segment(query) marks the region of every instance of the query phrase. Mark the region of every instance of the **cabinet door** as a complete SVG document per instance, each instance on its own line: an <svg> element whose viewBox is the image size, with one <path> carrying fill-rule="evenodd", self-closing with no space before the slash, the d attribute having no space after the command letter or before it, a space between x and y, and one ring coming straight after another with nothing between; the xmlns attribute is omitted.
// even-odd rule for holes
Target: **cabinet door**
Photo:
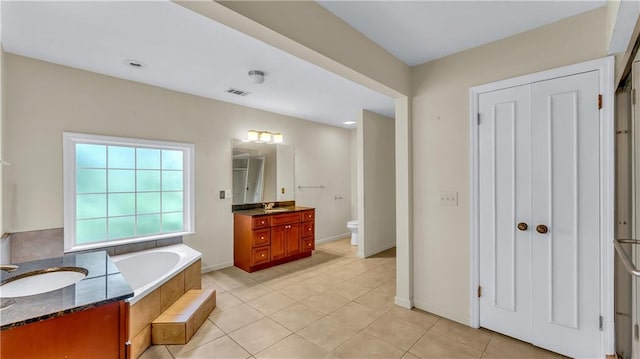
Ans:
<svg viewBox="0 0 640 359"><path fill-rule="evenodd" d="M286 257L287 253L286 252L286 238L285 240L286 232L286 225L282 225L280 226L276 226L271 228L271 256L272 260L274 260Z"/></svg>
<svg viewBox="0 0 640 359"><path fill-rule="evenodd" d="M300 228L301 230L300 224L291 224L285 226L285 231L287 255L288 256L294 255L300 252L301 248L301 233Z"/></svg>

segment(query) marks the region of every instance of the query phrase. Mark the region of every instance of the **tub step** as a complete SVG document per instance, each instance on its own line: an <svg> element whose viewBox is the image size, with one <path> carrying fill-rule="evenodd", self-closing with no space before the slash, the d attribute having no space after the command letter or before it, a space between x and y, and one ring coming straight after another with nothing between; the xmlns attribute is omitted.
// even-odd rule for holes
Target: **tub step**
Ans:
<svg viewBox="0 0 640 359"><path fill-rule="evenodd" d="M188 291L151 323L151 337L153 344L186 344L204 322L216 306L216 292L212 289L193 289Z"/></svg>

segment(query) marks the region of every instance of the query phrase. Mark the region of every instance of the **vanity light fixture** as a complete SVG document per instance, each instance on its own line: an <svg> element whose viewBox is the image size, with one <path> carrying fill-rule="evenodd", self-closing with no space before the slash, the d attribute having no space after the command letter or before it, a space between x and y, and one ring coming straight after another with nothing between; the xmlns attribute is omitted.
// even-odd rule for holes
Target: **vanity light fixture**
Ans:
<svg viewBox="0 0 640 359"><path fill-rule="evenodd" d="M246 142L255 142L274 143L279 144L284 143L284 136L280 133L274 133L267 131L249 130L247 133L247 138Z"/></svg>
<svg viewBox="0 0 640 359"><path fill-rule="evenodd" d="M346 125L351 125L356 124L356 121L346 121L342 123Z"/></svg>
<svg viewBox="0 0 640 359"><path fill-rule="evenodd" d="M272 134L269 132L263 131L265 132L260 132L259 136L259 140L262 142L271 142L272 140Z"/></svg>
<svg viewBox="0 0 640 359"><path fill-rule="evenodd" d="M259 132L255 130L249 130L247 133L247 139L250 141L258 141L259 139Z"/></svg>

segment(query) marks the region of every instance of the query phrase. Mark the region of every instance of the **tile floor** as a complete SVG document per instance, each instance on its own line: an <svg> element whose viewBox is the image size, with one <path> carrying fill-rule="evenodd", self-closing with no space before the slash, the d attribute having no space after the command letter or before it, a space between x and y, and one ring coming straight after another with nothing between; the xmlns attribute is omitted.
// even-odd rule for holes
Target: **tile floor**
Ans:
<svg viewBox="0 0 640 359"><path fill-rule="evenodd" d="M331 358L426 358L560 358L560 356L499 334L483 329L477 330L420 310L407 310L394 305L395 281L395 250L391 249L369 259L357 258L348 238L319 245L311 257L250 274L233 267L205 274L202 278L203 287L217 289L217 307L187 345L152 346L142 355L141 359L206 358L294 358L298 359Z"/></svg>

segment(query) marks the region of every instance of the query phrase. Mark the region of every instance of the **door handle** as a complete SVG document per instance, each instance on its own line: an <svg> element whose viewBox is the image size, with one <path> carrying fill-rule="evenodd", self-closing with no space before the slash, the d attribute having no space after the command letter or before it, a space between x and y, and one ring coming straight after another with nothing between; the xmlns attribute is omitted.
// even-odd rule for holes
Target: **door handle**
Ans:
<svg viewBox="0 0 640 359"><path fill-rule="evenodd" d="M525 223L523 222L521 222L517 224L517 226L518 230L522 231L526 231L528 229L528 225Z"/></svg>
<svg viewBox="0 0 640 359"><path fill-rule="evenodd" d="M536 227L536 231L541 234L546 234L548 231L548 227L545 225L541 224Z"/></svg>

